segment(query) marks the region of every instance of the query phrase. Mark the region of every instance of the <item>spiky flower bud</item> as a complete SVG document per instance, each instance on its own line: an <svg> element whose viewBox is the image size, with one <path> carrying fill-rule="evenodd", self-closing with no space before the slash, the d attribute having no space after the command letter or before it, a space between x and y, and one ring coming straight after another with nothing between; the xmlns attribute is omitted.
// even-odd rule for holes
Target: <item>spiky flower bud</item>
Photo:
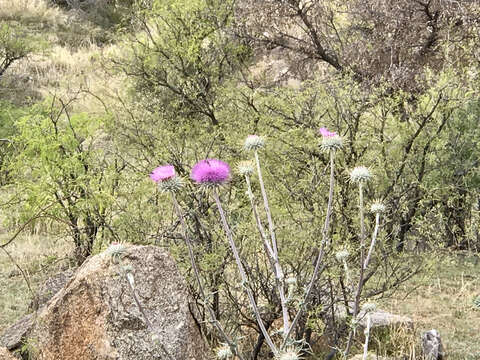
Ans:
<svg viewBox="0 0 480 360"><path fill-rule="evenodd" d="M278 360L297 360L301 359L300 355L297 351L293 350L288 350L290 351L287 351L280 353L277 357Z"/></svg>
<svg viewBox="0 0 480 360"><path fill-rule="evenodd" d="M249 176L253 174L254 170L254 165L252 161L242 161L237 164L237 170L240 175L245 176Z"/></svg>
<svg viewBox="0 0 480 360"><path fill-rule="evenodd" d="M350 180L357 183L361 182L365 182L371 179L372 176L370 171L367 167L363 166L359 166L354 168L354 169L350 171Z"/></svg>
<svg viewBox="0 0 480 360"><path fill-rule="evenodd" d="M217 348L216 351L216 355L218 359L223 360L228 359L233 357L233 354L228 344L223 344L223 345Z"/></svg>
<svg viewBox="0 0 480 360"><path fill-rule="evenodd" d="M376 304L374 303L365 303L364 305L363 303L362 310L366 313L370 313L375 311L376 309Z"/></svg>
<svg viewBox="0 0 480 360"><path fill-rule="evenodd" d="M328 137L324 137L322 138L322 142L320 146L322 150L327 151L331 150L335 151L341 149L343 146L343 142L342 138L338 135L333 135L335 136Z"/></svg>
<svg viewBox="0 0 480 360"><path fill-rule="evenodd" d="M244 145L244 149L250 151L255 151L260 149L264 147L265 143L265 139L263 137L256 135L249 135L245 140Z"/></svg>
<svg viewBox="0 0 480 360"><path fill-rule="evenodd" d="M124 244L114 242L109 245L105 252L109 255L110 255L112 263L117 264L122 260L127 250Z"/></svg>
<svg viewBox="0 0 480 360"><path fill-rule="evenodd" d="M380 213L384 213L386 209L385 205L381 202L378 199L371 204L370 211L375 214Z"/></svg>
<svg viewBox="0 0 480 360"><path fill-rule="evenodd" d="M183 181L181 177L176 176L171 178L170 178L160 182L158 182L158 188L163 192L176 192L180 190L183 186Z"/></svg>
<svg viewBox="0 0 480 360"><path fill-rule="evenodd" d="M349 255L349 252L346 250L339 250L335 255L336 259L339 261L343 261L347 259Z"/></svg>

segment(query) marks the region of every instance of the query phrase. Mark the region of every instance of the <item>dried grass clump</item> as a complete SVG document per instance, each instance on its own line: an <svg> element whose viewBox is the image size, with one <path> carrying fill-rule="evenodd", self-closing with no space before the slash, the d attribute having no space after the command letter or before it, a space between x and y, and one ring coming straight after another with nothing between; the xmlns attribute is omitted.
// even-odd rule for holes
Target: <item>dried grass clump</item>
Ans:
<svg viewBox="0 0 480 360"><path fill-rule="evenodd" d="M46 0L0 0L0 20L7 21L14 21L30 24L40 24L52 26L56 26L66 21L66 16L58 7L50 6Z"/></svg>

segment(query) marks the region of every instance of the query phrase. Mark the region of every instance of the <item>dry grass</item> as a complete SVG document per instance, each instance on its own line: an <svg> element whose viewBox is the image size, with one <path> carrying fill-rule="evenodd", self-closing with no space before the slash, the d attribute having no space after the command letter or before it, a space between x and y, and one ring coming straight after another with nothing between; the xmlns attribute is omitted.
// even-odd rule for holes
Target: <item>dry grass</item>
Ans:
<svg viewBox="0 0 480 360"><path fill-rule="evenodd" d="M57 271L62 267L68 265L67 255L72 251L71 241L42 236L26 234L19 237L12 243L5 248L25 274L31 285L34 292L38 285L42 283L48 276ZM5 253L4 251L0 250L0 300L0 332L18 318L27 312L27 309L32 297L25 280L18 268ZM0 243L2 243L8 238L5 234L0 237Z"/></svg>
<svg viewBox="0 0 480 360"><path fill-rule="evenodd" d="M403 286L393 299L382 305L386 310L396 313L407 315L413 319L416 327L416 340L420 339L421 333L434 328L438 330L442 338L449 360L469 360L480 359L480 309L475 308L473 302L476 297L480 295L480 259L479 255L465 254L456 255L444 254L434 254L437 261L433 264L431 274L421 279L417 279Z"/></svg>
<svg viewBox="0 0 480 360"><path fill-rule="evenodd" d="M59 8L48 5L46 0L0 0L0 19L6 21L17 21L23 24L40 24L52 26L56 26L66 21L66 16Z"/></svg>

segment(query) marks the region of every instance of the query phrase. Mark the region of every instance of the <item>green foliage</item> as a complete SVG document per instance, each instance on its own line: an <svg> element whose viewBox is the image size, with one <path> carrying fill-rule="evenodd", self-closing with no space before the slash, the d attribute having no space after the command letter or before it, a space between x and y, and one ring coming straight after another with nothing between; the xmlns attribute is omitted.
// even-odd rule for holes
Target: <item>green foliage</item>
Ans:
<svg viewBox="0 0 480 360"><path fill-rule="evenodd" d="M134 74L135 86L134 90L139 101L151 111L158 112L170 117L174 121L181 119L191 121L206 120L215 125L219 123L217 112L224 106L226 101L221 90L224 83L230 79L232 73L249 54L248 50L243 46L234 42L225 30L232 17L232 4L228 1L212 1L198 0L194 1L155 1L152 10L138 11L139 30L133 36L129 34L123 48L125 56L121 56L113 60L119 69L127 74Z"/></svg>
<svg viewBox="0 0 480 360"><path fill-rule="evenodd" d="M0 78L11 65L16 61L25 57L37 49L39 44L36 43L36 39L31 36L28 36L26 30L18 26L13 26L6 23L0 25Z"/></svg>
<svg viewBox="0 0 480 360"><path fill-rule="evenodd" d="M0 101L0 184L4 184L11 180L8 173L8 163L14 154L15 148L13 137L16 133L15 122L16 119L24 115L28 111L24 108L18 107L10 103L4 101Z"/></svg>
<svg viewBox="0 0 480 360"><path fill-rule="evenodd" d="M99 234L108 226L117 187L120 170L117 163L109 156L108 139L102 130L109 117L90 116L86 114L69 114L68 105L53 99L41 104L34 106L28 115L21 118L16 122L17 134L14 141L19 151L10 165L11 176L16 179L12 187L20 204L19 215L22 222L38 216L52 219L66 226L75 243L79 261L91 253L94 242Z"/></svg>

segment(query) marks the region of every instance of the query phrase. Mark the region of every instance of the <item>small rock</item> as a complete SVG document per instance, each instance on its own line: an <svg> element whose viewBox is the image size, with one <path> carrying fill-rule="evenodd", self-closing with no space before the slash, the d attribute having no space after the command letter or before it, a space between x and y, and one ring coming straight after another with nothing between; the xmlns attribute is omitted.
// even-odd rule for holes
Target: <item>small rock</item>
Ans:
<svg viewBox="0 0 480 360"><path fill-rule="evenodd" d="M382 310L377 310L370 313L371 321L371 330L389 328L397 328L401 327L412 330L413 328L413 320L405 316L393 314ZM359 312L360 324L361 326L366 327L367 317L363 311Z"/></svg>
<svg viewBox="0 0 480 360"><path fill-rule="evenodd" d="M422 334L422 348L424 356L426 360L443 360L444 353L443 352L443 347L441 339L439 334L437 330L433 329Z"/></svg>

